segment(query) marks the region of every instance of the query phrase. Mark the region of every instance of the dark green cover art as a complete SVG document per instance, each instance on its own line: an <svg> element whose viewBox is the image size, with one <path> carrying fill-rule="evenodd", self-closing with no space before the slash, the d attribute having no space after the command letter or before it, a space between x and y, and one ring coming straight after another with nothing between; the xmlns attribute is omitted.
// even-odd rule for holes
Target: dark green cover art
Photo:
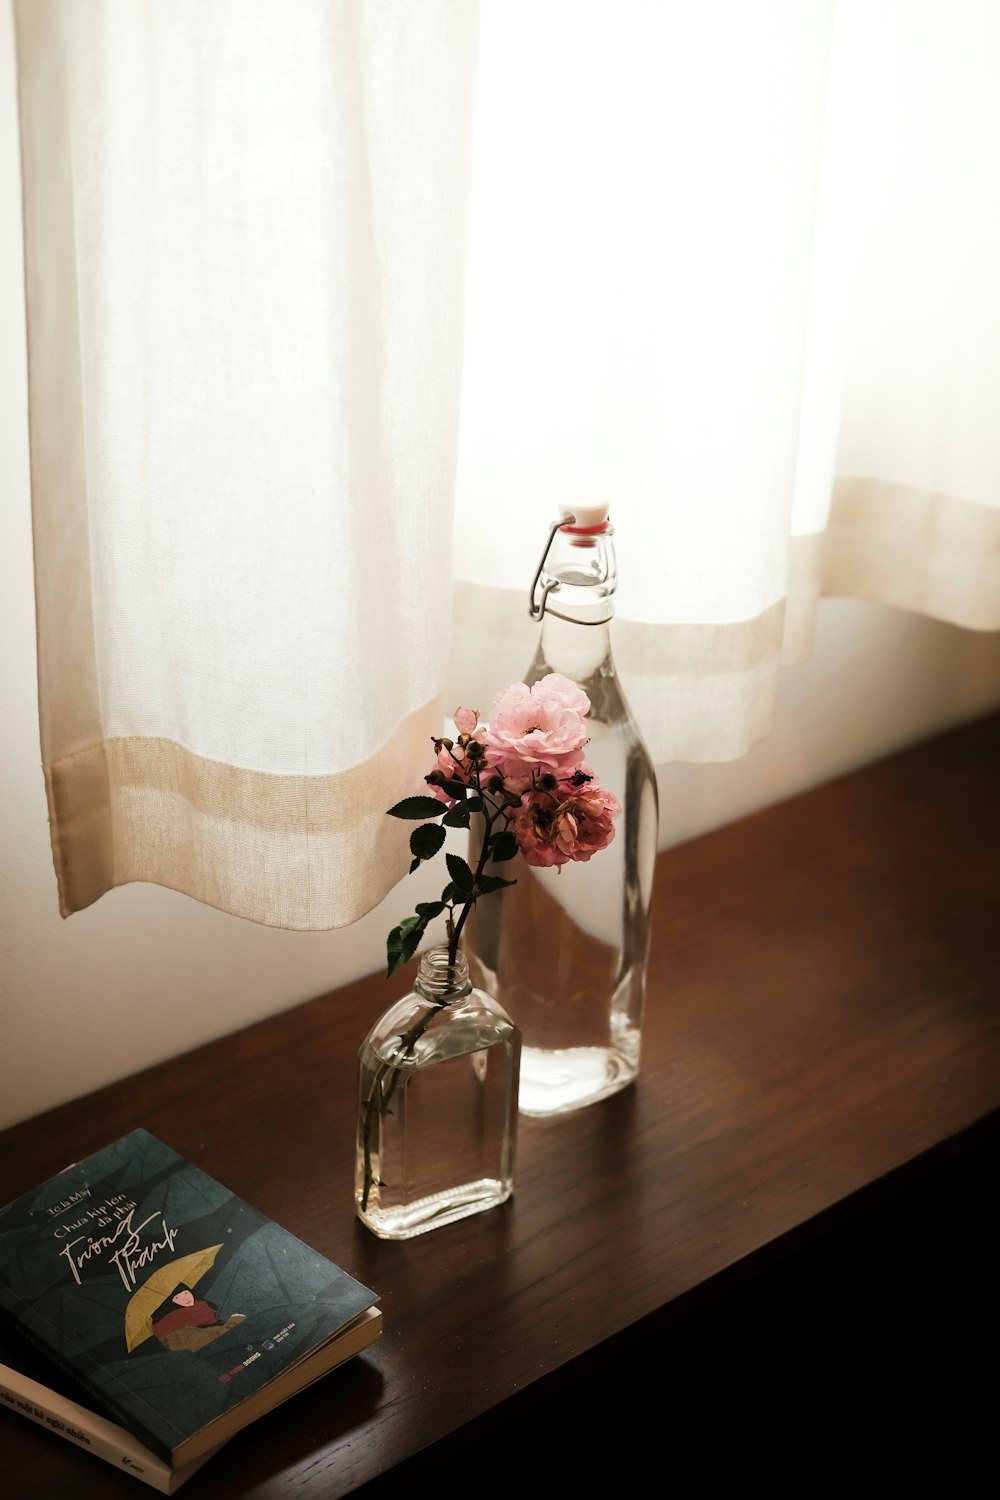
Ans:
<svg viewBox="0 0 1000 1500"><path fill-rule="evenodd" d="M0 1210L0 1312L75 1376L106 1412L166 1460L182 1441L260 1388L379 1299L376 1294L144 1130L134 1131Z"/></svg>

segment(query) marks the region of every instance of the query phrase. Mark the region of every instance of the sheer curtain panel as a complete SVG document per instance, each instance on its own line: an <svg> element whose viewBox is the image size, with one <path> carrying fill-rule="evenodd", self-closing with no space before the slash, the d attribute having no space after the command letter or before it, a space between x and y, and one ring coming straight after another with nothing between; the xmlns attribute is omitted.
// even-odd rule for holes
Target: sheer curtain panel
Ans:
<svg viewBox="0 0 1000 1500"><path fill-rule="evenodd" d="M292 7L253 0L29 0L16 6L24 190L31 444L42 744L61 909L67 915L126 881L155 881L256 922L298 929L346 925L376 904L405 869L407 828L385 815L442 725L441 673L448 646L452 524L477 13L465 0L422 0L418 6L300 0Z"/></svg>
<svg viewBox="0 0 1000 1500"><path fill-rule="evenodd" d="M656 762L733 760L768 733L781 665L807 660L823 595L858 596L977 630L1000 630L1000 90L1000 7L991 0L343 0L211 0L17 0L42 745L62 912L69 915L125 881L151 880L261 923L308 929L345 925L376 904L407 870L406 831L384 809L421 785L430 738L459 703L489 712L496 690L524 673L535 641L526 595L548 527L562 504L609 501L621 573L614 647L629 698Z"/></svg>
<svg viewBox="0 0 1000 1500"><path fill-rule="evenodd" d="M596 494L611 502L621 577L614 628L616 662L656 763L733 760L768 733L781 666L807 660L822 595L860 597L981 630L1000 629L1000 90L1000 6L988 0L714 0L698 3L509 0L483 4L456 534L456 615L450 700L489 705L492 691L524 670L536 632L526 614L527 586L556 506ZM483 546L482 516L503 514L503 545Z"/></svg>

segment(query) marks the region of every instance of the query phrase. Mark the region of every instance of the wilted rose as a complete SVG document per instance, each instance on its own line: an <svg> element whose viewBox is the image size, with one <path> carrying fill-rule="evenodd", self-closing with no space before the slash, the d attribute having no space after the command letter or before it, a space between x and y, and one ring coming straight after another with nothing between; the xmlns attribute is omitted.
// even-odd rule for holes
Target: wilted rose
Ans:
<svg viewBox="0 0 1000 1500"><path fill-rule="evenodd" d="M596 853L608 846L615 836L614 820L620 815L621 806L615 795L593 783L578 789L569 787L562 781L554 792L536 787L524 794L520 807L513 813L513 830L521 853L527 864L539 867L560 867L569 862L586 862Z"/></svg>

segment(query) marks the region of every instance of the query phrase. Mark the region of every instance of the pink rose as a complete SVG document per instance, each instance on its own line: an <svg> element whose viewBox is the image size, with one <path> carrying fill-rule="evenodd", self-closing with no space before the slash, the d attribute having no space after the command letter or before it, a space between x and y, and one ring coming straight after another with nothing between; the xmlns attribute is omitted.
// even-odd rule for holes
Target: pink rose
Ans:
<svg viewBox="0 0 1000 1500"><path fill-rule="evenodd" d="M588 697L567 679L557 674L551 674L530 688L522 683L514 684L497 695L486 739L487 754L513 790L522 790L530 785L533 773L547 771L562 774L576 768L582 761L588 734L583 715L590 707Z"/></svg>
<svg viewBox="0 0 1000 1500"><path fill-rule="evenodd" d="M520 806L513 814L513 827L520 851L528 864L539 867L559 867L571 861L586 862L596 853L608 846L615 836L614 820L620 815L621 805L614 795L592 782L578 789L562 782L554 792L537 788L525 793Z"/></svg>
<svg viewBox="0 0 1000 1500"><path fill-rule="evenodd" d="M537 682L531 690L537 697L556 702L561 706L577 713L582 717L589 713L591 705L588 695L571 680L557 673L550 673Z"/></svg>

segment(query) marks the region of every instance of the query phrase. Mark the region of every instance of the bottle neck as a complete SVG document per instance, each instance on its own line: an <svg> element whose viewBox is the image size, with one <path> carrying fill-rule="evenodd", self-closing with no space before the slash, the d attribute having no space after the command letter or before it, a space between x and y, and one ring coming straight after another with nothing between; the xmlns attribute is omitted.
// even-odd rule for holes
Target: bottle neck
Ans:
<svg viewBox="0 0 1000 1500"><path fill-rule="evenodd" d="M461 949L457 952L454 963L449 962L448 944L441 944L427 950L421 955L414 987L424 997L433 1001L440 1001L469 993L472 987L467 957Z"/></svg>
<svg viewBox="0 0 1000 1500"><path fill-rule="evenodd" d="M614 612L613 597L617 579L611 527L602 533L581 535L561 530L554 535L538 584L539 593L544 596L540 649L550 668L578 681L589 678L610 655L610 622Z"/></svg>
<svg viewBox="0 0 1000 1500"><path fill-rule="evenodd" d="M539 650L549 670L559 673L577 682L582 682L593 676L610 657L611 649L609 625L605 617L600 624L593 624L574 616L567 610L564 616L557 617L547 612L543 619Z"/></svg>

